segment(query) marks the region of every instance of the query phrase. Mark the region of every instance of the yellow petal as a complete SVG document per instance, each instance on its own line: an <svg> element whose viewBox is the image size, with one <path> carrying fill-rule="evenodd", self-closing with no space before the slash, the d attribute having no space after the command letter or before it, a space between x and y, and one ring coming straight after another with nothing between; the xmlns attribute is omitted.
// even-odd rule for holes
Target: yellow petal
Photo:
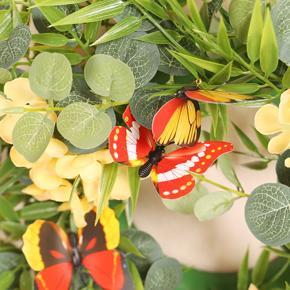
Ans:
<svg viewBox="0 0 290 290"><path fill-rule="evenodd" d="M68 149L66 145L62 142L59 140L55 138L52 138L49 143L45 151L46 154L52 158L60 158L64 156L67 153Z"/></svg>
<svg viewBox="0 0 290 290"><path fill-rule="evenodd" d="M0 136L2 140L9 144L12 144L12 133L16 123L21 116L20 114L7 114L0 122Z"/></svg>
<svg viewBox="0 0 290 290"><path fill-rule="evenodd" d="M99 183L100 185L99 179L91 180L84 180L83 178L82 183L85 196L89 202L94 202L96 203L98 197L99 191Z"/></svg>
<svg viewBox="0 0 290 290"><path fill-rule="evenodd" d="M290 168L290 158L287 158L285 161L285 166L289 168Z"/></svg>
<svg viewBox="0 0 290 290"><path fill-rule="evenodd" d="M47 162L36 163L32 168L30 171L30 177L33 182L39 187L46 190L51 190L55 189L61 185L63 184L63 179L58 176L55 171L55 167L56 159L52 159Z"/></svg>
<svg viewBox="0 0 290 290"><path fill-rule="evenodd" d="M55 189L47 191L48 194L50 194L50 199L55 201L60 202L69 201L71 194L72 190L72 186L71 183L66 180L63 180L63 184L62 184L58 187Z"/></svg>
<svg viewBox="0 0 290 290"><path fill-rule="evenodd" d="M41 189L34 184L31 184L23 189L22 192L29 195L33 196L36 200L41 201L45 201L50 199L50 194L46 192L44 191L46 190Z"/></svg>
<svg viewBox="0 0 290 290"><path fill-rule="evenodd" d="M114 161L108 149L103 149L105 150L100 150L96 152L95 151L95 156L96 160L104 164L108 164L114 162Z"/></svg>
<svg viewBox="0 0 290 290"><path fill-rule="evenodd" d="M14 146L13 146L10 151L10 156L11 160L16 167L22 167L31 168L33 164L33 163L28 162L15 148Z"/></svg>
<svg viewBox="0 0 290 290"><path fill-rule="evenodd" d="M272 138L269 143L268 146L268 151L273 154L279 154L283 152L290 147L290 132L283 132L278 135Z"/></svg>
<svg viewBox="0 0 290 290"><path fill-rule="evenodd" d="M72 165L75 168L79 170L80 170L85 167L88 166L94 162L95 162L96 158L95 157L95 153L91 153L89 154L85 154L79 155L73 160Z"/></svg>
<svg viewBox="0 0 290 290"><path fill-rule="evenodd" d="M84 216L85 216L85 212L82 205L81 201L77 193L74 193L71 200L70 205L73 216L74 221L76 226L79 228L86 226L86 222Z"/></svg>
<svg viewBox="0 0 290 290"><path fill-rule="evenodd" d="M102 172L102 167L103 167L99 162L95 161L94 162L88 165L87 166L80 169L80 175L83 180L88 180L92 181L96 179L100 179Z"/></svg>
<svg viewBox="0 0 290 290"><path fill-rule="evenodd" d="M13 102L9 99L8 99L4 96L0 94L0 110L2 110L13 106ZM0 113L0 116L4 115L4 113Z"/></svg>
<svg viewBox="0 0 290 290"><path fill-rule="evenodd" d="M250 290L258 290L258 289L254 284L250 284L249 288L247 289Z"/></svg>
<svg viewBox="0 0 290 290"><path fill-rule="evenodd" d="M267 104L260 108L257 112L255 116L255 126L257 130L261 133L265 135L267 135L279 132L281 129L281 125L278 120L278 108L275 106L271 104Z"/></svg>
<svg viewBox="0 0 290 290"><path fill-rule="evenodd" d="M279 120L281 123L289 126L289 130L290 128L290 90L286 90L281 96L279 108Z"/></svg>
<svg viewBox="0 0 290 290"><path fill-rule="evenodd" d="M127 166L119 165L116 181L113 187L112 192L110 197L111 199L124 200L128 199L131 195L130 190L128 172L128 168Z"/></svg>
<svg viewBox="0 0 290 290"><path fill-rule="evenodd" d="M59 177L70 179L72 179L78 176L79 174L79 169L72 166L73 162L77 157L76 155L65 155L57 160L56 163L55 169L56 173Z"/></svg>

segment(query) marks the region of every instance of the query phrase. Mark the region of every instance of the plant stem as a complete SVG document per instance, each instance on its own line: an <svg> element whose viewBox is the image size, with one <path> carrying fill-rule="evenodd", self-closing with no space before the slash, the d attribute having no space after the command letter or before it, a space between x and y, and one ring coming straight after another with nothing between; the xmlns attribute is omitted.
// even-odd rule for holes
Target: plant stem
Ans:
<svg viewBox="0 0 290 290"><path fill-rule="evenodd" d="M201 175L191 172L189 173L200 180L200 181L208 183L225 190L231 192L240 197L249 197L250 195L244 192L239 191L228 187L217 182L209 179L204 176L205 175Z"/></svg>
<svg viewBox="0 0 290 290"><path fill-rule="evenodd" d="M73 36L75 40L79 45L87 56L91 55L90 54L89 49L81 40L78 36L76 32L72 30L71 29L70 34Z"/></svg>
<svg viewBox="0 0 290 290"><path fill-rule="evenodd" d="M70 196L69 200L69 204L72 200L73 195L77 190L78 186L81 180L81 178L79 174L74 181L72 187Z"/></svg>

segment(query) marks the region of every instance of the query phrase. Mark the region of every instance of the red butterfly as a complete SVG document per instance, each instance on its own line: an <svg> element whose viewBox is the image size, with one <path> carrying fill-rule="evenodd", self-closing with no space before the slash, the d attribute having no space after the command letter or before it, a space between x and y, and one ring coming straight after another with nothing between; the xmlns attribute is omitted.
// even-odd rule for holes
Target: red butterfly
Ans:
<svg viewBox="0 0 290 290"><path fill-rule="evenodd" d="M97 225L95 226L96 213L93 210L86 215L87 226L79 230L78 234L70 234L69 236L56 224L50 221L38 220L28 226L27 230L23 237L23 252L31 268L39 272L35 279L38 290L67 290L71 287L74 267L77 271L81 265L85 267L94 280L102 289L111 290L133 290L134 288L124 259L120 253L114 249L118 245L120 236L118 220L115 218L114 213L111 209L106 208L101 216Z"/></svg>
<svg viewBox="0 0 290 290"><path fill-rule="evenodd" d="M200 174L204 173L214 162L217 158L223 154L233 150L233 145L227 142L217 141L198 142L194 146L181 148L166 154L164 152L164 146L158 146L154 140L151 131L143 127L133 118L129 105L123 114L123 118L129 129L129 130L122 126L115 126L111 132L109 138L109 149L112 156L115 161L134 166L142 165L139 170L140 177L146 177L151 173L152 180L158 192L162 198L173 199L183 196L191 192L194 187L195 183L194 177L188 171Z"/></svg>

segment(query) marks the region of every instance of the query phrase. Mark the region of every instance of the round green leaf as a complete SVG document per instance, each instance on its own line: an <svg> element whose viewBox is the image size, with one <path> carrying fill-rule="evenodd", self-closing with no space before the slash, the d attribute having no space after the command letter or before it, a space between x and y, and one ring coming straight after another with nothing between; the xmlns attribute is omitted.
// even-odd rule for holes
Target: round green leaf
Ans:
<svg viewBox="0 0 290 290"><path fill-rule="evenodd" d="M75 146L82 149L88 149L93 148L103 143L107 138L112 128L112 123L110 118L107 114L96 109L96 107L86 103L78 102L69 105L59 114L57 124L57 128L61 135L71 143Z"/></svg>
<svg viewBox="0 0 290 290"><path fill-rule="evenodd" d="M84 73L86 82L93 91L97 94L102 96L109 97L115 101L125 101L129 100L132 96L134 92L135 88L135 83L133 74L130 68L123 62L108 55L98 54L91 57L88 61L85 67Z"/></svg>
<svg viewBox="0 0 290 290"><path fill-rule="evenodd" d="M109 42L98 45L96 49L96 54L105 54L113 56L115 58L119 59L128 65L131 69L135 78L136 88L142 87L146 84L153 78L157 71L159 66L160 60L160 56L159 51L157 45L136 40L140 36L146 34L142 32L136 32L128 36Z"/></svg>
<svg viewBox="0 0 290 290"><path fill-rule="evenodd" d="M280 246L290 242L290 187L277 183L267 183L269 184L264 184L256 188L246 202L245 215L247 224L254 236L265 244L273 246Z"/></svg>
<svg viewBox="0 0 290 290"><path fill-rule="evenodd" d="M223 214L231 208L233 204L234 200L233 195L228 192L223 191L219 192L212 192L202 196L196 203L194 207L194 212L196 216L200 221L204 221L213 219Z"/></svg>
<svg viewBox="0 0 290 290"><path fill-rule="evenodd" d="M280 156L276 164L276 171L278 179L279 182L285 185L290 186L290 168L286 167L285 164L285 160L288 158L290 158L290 149L288 149Z"/></svg>
<svg viewBox="0 0 290 290"><path fill-rule="evenodd" d="M4 84L8 81L12 79L12 77L11 73L7 70L3 68L0 67L0 84Z"/></svg>
<svg viewBox="0 0 290 290"><path fill-rule="evenodd" d="M150 89L150 86L145 88L141 88L135 91L133 96L130 101L130 105L131 111L134 116L139 123L146 128L151 129L152 125L152 121L154 116L163 104L169 101L174 96L163 96L150 98L151 95L157 92L160 92L160 89Z"/></svg>
<svg viewBox="0 0 290 290"><path fill-rule="evenodd" d="M182 273L181 266L176 260L171 258L163 257L155 262L150 268L147 274L145 281L145 290L175 290L182 278Z"/></svg>
<svg viewBox="0 0 290 290"><path fill-rule="evenodd" d="M29 27L25 25L18 25L13 31L8 39L0 42L0 67L7 68L19 60L26 52L29 46L31 39L31 35Z"/></svg>
<svg viewBox="0 0 290 290"><path fill-rule="evenodd" d="M33 162L37 161L42 154L45 150L53 134L54 128L54 123L44 115L39 113L34 112L30 112L25 114L17 121L12 134L12 140L13 144L18 152L24 156L28 161Z"/></svg>
<svg viewBox="0 0 290 290"><path fill-rule="evenodd" d="M37 94L47 99L61 100L68 96L71 90L72 82L72 71L70 63L67 58L63 55L59 53L54 53L42 52L35 58L30 69L29 76L30 85L33 91Z"/></svg>

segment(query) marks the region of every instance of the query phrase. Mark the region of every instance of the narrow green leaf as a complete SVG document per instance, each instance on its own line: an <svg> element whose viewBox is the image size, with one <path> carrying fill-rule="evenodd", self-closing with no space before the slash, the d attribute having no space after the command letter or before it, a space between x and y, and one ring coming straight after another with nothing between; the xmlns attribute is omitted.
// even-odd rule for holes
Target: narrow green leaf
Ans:
<svg viewBox="0 0 290 290"><path fill-rule="evenodd" d="M16 123L12 133L12 140L13 144L18 152L24 156L28 161L33 162L37 161L42 154L45 150L53 134L54 130L54 123L48 118L43 114L34 112L30 112L23 115Z"/></svg>
<svg viewBox="0 0 290 290"><path fill-rule="evenodd" d="M219 28L217 36L217 43L222 50L226 55L227 58L230 59L232 58L232 54L233 54L230 42L225 24L224 23L223 17L221 17Z"/></svg>
<svg viewBox="0 0 290 290"><path fill-rule="evenodd" d="M25 230L26 230L26 226L18 222L6 221L1 221L0 224L0 229L16 236L19 237L24 234Z"/></svg>
<svg viewBox="0 0 290 290"><path fill-rule="evenodd" d="M103 20L111 18L121 13L125 6L124 2L120 0L108 0L104 1L99 1L91 4L59 20L52 24L52 26L60 26L64 25L77 24L94 22Z"/></svg>
<svg viewBox="0 0 290 290"><path fill-rule="evenodd" d="M251 162L243 163L242 165L250 169L259 170L263 170L267 168L268 166L268 161L255 161Z"/></svg>
<svg viewBox="0 0 290 290"><path fill-rule="evenodd" d="M107 164L103 166L100 189L100 193L97 200L97 213L96 222L98 221L102 213L103 209L107 206L110 196L112 190L117 176L118 168L118 164L116 163L110 163L112 164Z"/></svg>
<svg viewBox="0 0 290 290"><path fill-rule="evenodd" d="M239 269L238 275L237 290L248 290L249 278L249 268L248 264L249 256L249 252L248 249L243 259Z"/></svg>
<svg viewBox="0 0 290 290"><path fill-rule="evenodd" d="M0 273L0 289L3 290L7 290L11 289L11 287L15 279L15 272L13 271L5 271Z"/></svg>
<svg viewBox="0 0 290 290"><path fill-rule="evenodd" d="M233 92L241 94L252 94L258 91L261 87L259 84L253 83L243 83L239 84L225 84L219 87L219 89L230 92Z"/></svg>
<svg viewBox="0 0 290 290"><path fill-rule="evenodd" d="M290 88L290 67L288 67L286 72L284 74L282 80L283 89L287 89Z"/></svg>
<svg viewBox="0 0 290 290"><path fill-rule="evenodd" d="M99 22L95 22L87 23L85 27L84 36L87 42L90 43L94 42L96 39L98 35L99 30L101 26L101 21L97 21Z"/></svg>
<svg viewBox="0 0 290 290"><path fill-rule="evenodd" d="M267 270L269 265L269 262L270 252L264 249L260 255L253 269L252 274L252 281L255 285L259 287L263 282L266 275Z"/></svg>
<svg viewBox="0 0 290 290"><path fill-rule="evenodd" d="M133 262L128 258L127 257L127 262L129 269L129 271L131 275L135 288L133 289L138 290L144 290L144 288L143 284L142 279L137 268Z"/></svg>
<svg viewBox="0 0 290 290"><path fill-rule="evenodd" d="M13 28L11 13L10 8L9 10L5 9L1 10L0 11L0 24L1 22L0 31L0 40L4 40L8 38Z"/></svg>
<svg viewBox="0 0 290 290"><path fill-rule="evenodd" d="M200 31L206 32L206 29L202 20L195 0L187 0L187 5L189 9L190 13L190 16L194 23Z"/></svg>
<svg viewBox="0 0 290 290"><path fill-rule="evenodd" d="M155 31L153 32L139 36L137 39L141 41L147 42L155 44L164 44L164 45L172 43L164 36L164 34L160 31ZM181 35L176 32L177 31L167 29L166 32L172 36L176 41L180 41L182 37Z"/></svg>
<svg viewBox="0 0 290 290"><path fill-rule="evenodd" d="M63 53L66 58L67 58L71 65L75 65L79 64L85 59L87 58L85 57L84 57L78 53L72 53L66 52L68 53Z"/></svg>
<svg viewBox="0 0 290 290"><path fill-rule="evenodd" d="M232 72L232 62L230 62L226 65L210 79L208 83L211 84L222 84L226 82L230 79Z"/></svg>
<svg viewBox="0 0 290 290"><path fill-rule="evenodd" d="M19 284L20 290L34 290L34 277L31 271L25 270L24 270L21 275L20 278L20 282Z"/></svg>
<svg viewBox="0 0 290 290"><path fill-rule="evenodd" d="M39 34L33 34L32 36L32 40L35 42L46 45L50 46L59 47L66 45L69 40L68 38L61 34L55 33L41 33Z"/></svg>
<svg viewBox="0 0 290 290"><path fill-rule="evenodd" d="M17 222L19 222L19 218L17 213L14 210L11 204L5 197L1 195L0 198L0 216L4 219L8 221Z"/></svg>
<svg viewBox="0 0 290 290"><path fill-rule="evenodd" d="M168 16L165 9L164 9L154 0L135 0L135 2L136 2L144 8L163 20L168 19Z"/></svg>
<svg viewBox="0 0 290 290"><path fill-rule="evenodd" d="M270 140L271 139L267 136L262 134L254 128L253 128L258 139L264 148L266 149L268 148L268 144Z"/></svg>
<svg viewBox="0 0 290 290"><path fill-rule="evenodd" d="M241 141L244 145L247 148L251 151L257 153L259 156L260 154L260 153L257 147L251 139L239 128L236 124L232 123Z"/></svg>
<svg viewBox="0 0 290 290"><path fill-rule="evenodd" d="M261 42L263 30L263 21L262 8L262 4L261 0L256 0L255 3L252 15L248 33L247 40L247 53L249 58L253 64L259 59Z"/></svg>
<svg viewBox="0 0 290 290"><path fill-rule="evenodd" d="M55 202L50 201L46 201L44 202L39 202L29 205L26 206L20 210L20 216L25 220L29 221L33 221L37 219L47 219L57 215L59 213L58 210L59 204Z"/></svg>
<svg viewBox="0 0 290 290"><path fill-rule="evenodd" d="M30 8L46 6L52 6L63 5L76 4L81 3L86 1L83 0L45 0L40 2L30 7Z"/></svg>
<svg viewBox="0 0 290 290"><path fill-rule="evenodd" d="M95 41L92 45L94 45L111 41L128 35L133 33L139 29L141 25L142 21L142 19L133 16L129 16L120 21L111 28L104 33L100 38Z"/></svg>
<svg viewBox="0 0 290 290"><path fill-rule="evenodd" d="M3 68L0 67L0 84L4 84L8 81L12 79L12 77L11 73L7 70Z"/></svg>
<svg viewBox="0 0 290 290"><path fill-rule="evenodd" d="M144 256L134 244L130 239L124 236L121 236L120 238L120 242L118 248L124 253L130 253L135 255L141 258L144 258Z"/></svg>
<svg viewBox="0 0 290 290"><path fill-rule="evenodd" d="M130 215L131 219L133 218L136 208L139 195L140 187L140 186L139 167L128 167L128 174L130 189L131 193L130 202Z"/></svg>
<svg viewBox="0 0 290 290"><path fill-rule="evenodd" d="M279 55L278 57L279 51L276 36L272 21L271 13L269 7L267 7L266 10L265 22L261 41L260 52L260 65L262 70L267 76L269 75L274 71L275 71L278 65Z"/></svg>

